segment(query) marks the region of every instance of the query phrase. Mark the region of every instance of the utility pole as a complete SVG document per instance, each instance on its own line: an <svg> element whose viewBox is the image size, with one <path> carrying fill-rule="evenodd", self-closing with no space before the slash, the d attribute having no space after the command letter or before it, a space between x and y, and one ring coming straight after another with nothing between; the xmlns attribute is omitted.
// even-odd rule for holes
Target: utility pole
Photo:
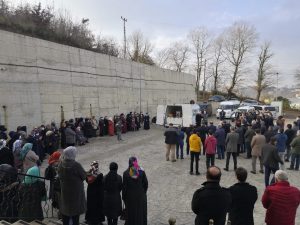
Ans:
<svg viewBox="0 0 300 225"><path fill-rule="evenodd" d="M278 72L276 73L277 77L277 81L276 94L276 102L278 99L278 77L279 73Z"/></svg>
<svg viewBox="0 0 300 225"><path fill-rule="evenodd" d="M126 44L126 24L125 24L127 21L127 19L122 17L121 15L121 19L123 20L123 25L124 29L123 27L124 31L124 59L126 56L126 47L127 49Z"/></svg>
<svg viewBox="0 0 300 225"><path fill-rule="evenodd" d="M206 87L206 58L204 64L203 79L203 100L204 102Z"/></svg>

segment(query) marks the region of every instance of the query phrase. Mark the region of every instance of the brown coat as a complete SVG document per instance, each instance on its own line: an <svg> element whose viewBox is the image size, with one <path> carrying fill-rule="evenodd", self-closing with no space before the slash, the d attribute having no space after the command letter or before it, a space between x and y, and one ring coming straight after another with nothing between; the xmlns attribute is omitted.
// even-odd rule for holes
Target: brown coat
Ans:
<svg viewBox="0 0 300 225"><path fill-rule="evenodd" d="M266 144L266 140L265 136L260 134L256 134L252 139L251 143L252 153L251 151L252 156L261 156L262 152L262 146Z"/></svg>

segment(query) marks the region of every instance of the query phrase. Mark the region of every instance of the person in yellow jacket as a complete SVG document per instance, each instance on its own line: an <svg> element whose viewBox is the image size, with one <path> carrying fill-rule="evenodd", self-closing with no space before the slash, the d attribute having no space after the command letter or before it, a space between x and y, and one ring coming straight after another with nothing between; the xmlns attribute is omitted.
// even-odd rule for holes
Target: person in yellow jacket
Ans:
<svg viewBox="0 0 300 225"><path fill-rule="evenodd" d="M192 135L191 135L189 139L190 153L191 157L190 166L190 173L192 176L193 172L193 167L194 161L195 159L196 169L195 167L196 173L196 175L200 175L199 170L199 157L201 150L201 146L202 146L200 137L197 134L195 130L194 130Z"/></svg>

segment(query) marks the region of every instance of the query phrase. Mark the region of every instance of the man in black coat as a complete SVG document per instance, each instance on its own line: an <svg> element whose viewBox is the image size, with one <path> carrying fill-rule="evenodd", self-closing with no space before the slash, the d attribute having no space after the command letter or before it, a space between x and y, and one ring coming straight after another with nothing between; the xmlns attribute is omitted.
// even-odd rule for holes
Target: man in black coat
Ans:
<svg viewBox="0 0 300 225"><path fill-rule="evenodd" d="M229 220L231 221L231 225L254 225L253 214L254 205L258 197L257 192L257 188L253 186L248 183L246 183L247 175L247 170L241 167L240 167L236 169L235 174L238 181L239 182L235 184L229 188L229 189L231 193L232 201L231 208L229 214Z"/></svg>
<svg viewBox="0 0 300 225"><path fill-rule="evenodd" d="M192 208L193 212L197 215L195 221L195 225L207 225L210 219L214 220L214 225L225 225L226 215L230 208L231 202L231 195L229 190L221 187L219 183L221 178L221 169L215 166L211 166L213 167L208 168L206 176L207 181L202 184L204 186L196 191L193 196L192 203Z"/></svg>
<svg viewBox="0 0 300 225"><path fill-rule="evenodd" d="M165 136L166 152L166 160L169 161L170 159L170 152L171 154L171 160L172 162L176 162L175 155L175 148L178 141L178 132L176 128L175 127L174 128L172 123L170 123L169 126L169 128L165 131L164 136Z"/></svg>

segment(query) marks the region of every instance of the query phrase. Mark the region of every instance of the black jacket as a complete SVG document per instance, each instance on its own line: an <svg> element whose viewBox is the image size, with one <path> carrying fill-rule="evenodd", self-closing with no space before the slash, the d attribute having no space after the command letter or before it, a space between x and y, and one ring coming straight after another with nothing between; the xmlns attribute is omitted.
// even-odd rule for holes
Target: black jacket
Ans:
<svg viewBox="0 0 300 225"><path fill-rule="evenodd" d="M0 165L3 164L8 164L12 166L14 166L14 157L12 151L7 147L2 147L4 148L0 149Z"/></svg>
<svg viewBox="0 0 300 225"><path fill-rule="evenodd" d="M168 144L173 144L171 145L177 144L178 140L178 133L176 128L172 127L171 127L167 129L164 134L165 138L165 143Z"/></svg>
<svg viewBox="0 0 300 225"><path fill-rule="evenodd" d="M237 183L232 186L229 189L231 193L232 201L231 208L229 214L229 220L231 221L231 225L254 225L253 214L254 205L258 197L257 192L257 188L247 183Z"/></svg>
<svg viewBox="0 0 300 225"><path fill-rule="evenodd" d="M283 163L278 154L276 146L269 144L265 144L262 148L262 155L261 155L263 163L266 166L268 166L275 169L278 169L278 163Z"/></svg>
<svg viewBox="0 0 300 225"><path fill-rule="evenodd" d="M197 214L195 221L195 225L207 225L209 220L212 219L214 220L214 225L225 225L226 215L230 208L231 202L231 195L229 190L220 186L218 182L212 181L208 181L201 184L204 186L196 191L193 196L192 203L192 209L195 214Z"/></svg>

